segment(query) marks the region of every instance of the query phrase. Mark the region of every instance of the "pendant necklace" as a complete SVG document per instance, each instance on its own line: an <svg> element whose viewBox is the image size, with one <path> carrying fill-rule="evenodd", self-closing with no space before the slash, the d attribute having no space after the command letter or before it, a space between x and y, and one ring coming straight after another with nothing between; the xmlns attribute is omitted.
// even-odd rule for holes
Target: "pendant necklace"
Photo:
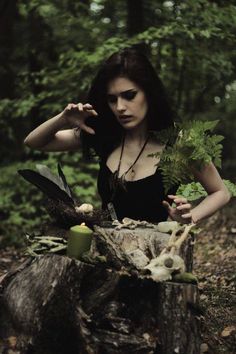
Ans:
<svg viewBox="0 0 236 354"><path fill-rule="evenodd" d="M131 171L131 176L134 177L135 173L134 167L144 150L146 146L149 139L149 136L148 136L143 145L139 153L134 161L128 169L119 177L121 163L123 155L124 148L125 142L125 137L124 135L122 142L121 152L120 156L117 170L113 173L112 178L112 182L111 187L113 191L113 195L112 195L114 198L114 195L118 186L120 186L123 190L127 191L125 178L128 172Z"/></svg>

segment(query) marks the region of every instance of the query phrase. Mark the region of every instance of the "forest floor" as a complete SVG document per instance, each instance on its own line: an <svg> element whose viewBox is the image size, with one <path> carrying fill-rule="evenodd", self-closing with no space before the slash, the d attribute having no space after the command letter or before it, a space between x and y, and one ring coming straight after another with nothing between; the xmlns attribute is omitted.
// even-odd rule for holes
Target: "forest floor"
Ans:
<svg viewBox="0 0 236 354"><path fill-rule="evenodd" d="M236 281L236 254L235 250L236 242L236 202L235 200L206 221L203 222L201 226L202 231L198 234L196 238L194 262L194 271L198 278L199 282L198 286L200 293L200 313L199 317L201 325L201 354L236 354L236 293L235 289ZM0 277L13 268L22 263L24 259L22 251L10 247L0 251ZM17 354L15 337L10 337L3 340L0 339L0 354Z"/></svg>
<svg viewBox="0 0 236 354"><path fill-rule="evenodd" d="M201 353L218 354L236 354L236 246L236 201L232 200L228 205L211 217L201 225L202 231L197 235L195 248L193 269L198 278L199 283L198 285L200 292L200 306L202 309L202 315L200 315L202 339Z"/></svg>

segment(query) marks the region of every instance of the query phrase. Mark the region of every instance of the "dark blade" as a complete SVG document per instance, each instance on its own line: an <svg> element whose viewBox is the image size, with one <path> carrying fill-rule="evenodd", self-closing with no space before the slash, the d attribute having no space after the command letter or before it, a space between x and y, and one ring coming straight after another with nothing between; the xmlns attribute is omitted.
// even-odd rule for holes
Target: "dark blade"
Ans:
<svg viewBox="0 0 236 354"><path fill-rule="evenodd" d="M47 178L36 172L32 170L28 169L23 169L25 170L18 170L18 173L25 179L29 182L33 184L37 187L45 194L50 198L62 201L69 205L73 204L74 206L74 202L73 200L65 191L60 188L54 183Z"/></svg>
<svg viewBox="0 0 236 354"><path fill-rule="evenodd" d="M112 202L110 202L107 204L108 210L109 211L112 221L114 221L118 220L116 212L114 206Z"/></svg>

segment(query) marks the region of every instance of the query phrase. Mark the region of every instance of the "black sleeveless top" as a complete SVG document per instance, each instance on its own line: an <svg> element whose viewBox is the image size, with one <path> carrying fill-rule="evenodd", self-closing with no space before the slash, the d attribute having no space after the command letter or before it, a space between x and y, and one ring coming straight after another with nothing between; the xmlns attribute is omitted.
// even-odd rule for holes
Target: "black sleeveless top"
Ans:
<svg viewBox="0 0 236 354"><path fill-rule="evenodd" d="M112 190L111 181L113 174L104 161L100 162L100 169L97 182L98 191L101 197L103 209L107 209L107 203L112 202L119 220L125 217L128 217L137 220L144 220L157 223L166 220L168 216L167 210L163 207L162 202L167 197L164 189L161 171L158 166L154 174L138 180L126 182L126 191L122 186L117 186L115 191ZM175 194L177 188L173 188L168 194Z"/></svg>

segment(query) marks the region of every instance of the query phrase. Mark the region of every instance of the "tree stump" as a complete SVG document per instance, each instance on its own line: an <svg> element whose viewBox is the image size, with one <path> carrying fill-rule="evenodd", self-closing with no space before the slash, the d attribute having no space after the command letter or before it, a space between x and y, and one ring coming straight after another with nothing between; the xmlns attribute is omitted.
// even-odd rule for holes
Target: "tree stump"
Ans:
<svg viewBox="0 0 236 354"><path fill-rule="evenodd" d="M1 322L7 324L2 326L2 332L4 336L12 334L13 329L18 338L20 354L33 354L76 354L80 353L103 354L109 353L136 354L154 353L171 354L175 353L184 354L199 354L199 331L197 318L198 308L198 290L196 285L170 282L157 283L140 272L145 263L158 255L168 242L169 235L159 233L155 228L137 228L133 230L95 227L95 232L90 257L95 263L83 262L58 255L44 255L30 259L14 274L7 275L2 283L2 304ZM184 256L188 272L192 266L192 243L190 239L184 246L181 251ZM102 256L106 256L106 262L100 262Z"/></svg>

